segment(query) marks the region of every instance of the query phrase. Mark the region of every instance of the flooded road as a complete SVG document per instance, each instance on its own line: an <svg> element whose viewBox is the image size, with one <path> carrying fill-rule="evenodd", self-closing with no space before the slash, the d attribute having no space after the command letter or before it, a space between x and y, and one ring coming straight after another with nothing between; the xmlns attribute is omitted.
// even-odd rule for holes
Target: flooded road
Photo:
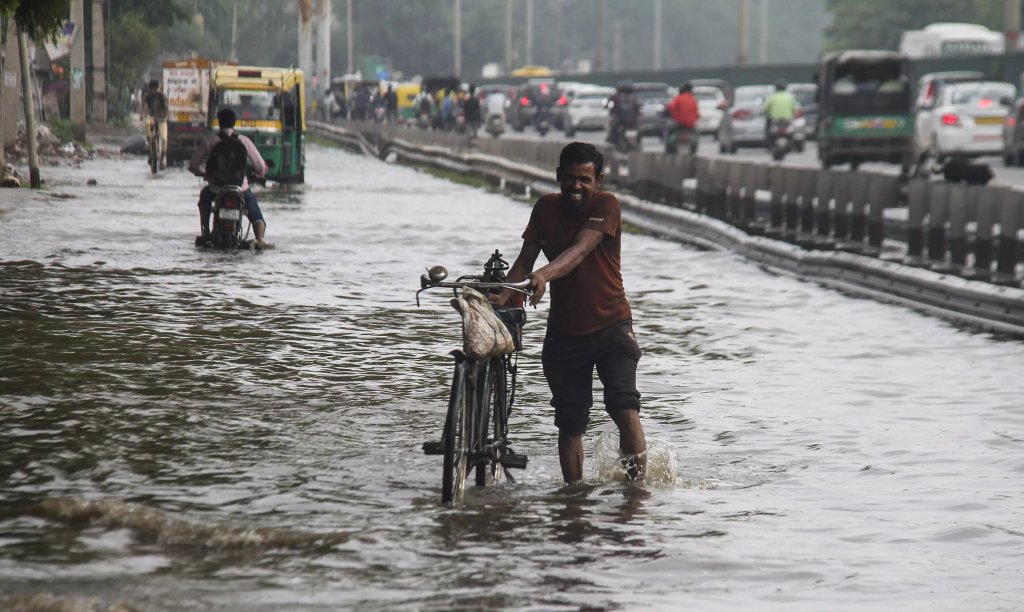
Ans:
<svg viewBox="0 0 1024 612"><path fill-rule="evenodd" d="M179 170L151 179L143 161L95 161L78 170L49 170L50 193L0 190L0 543L0 605L41 595L109 605L121 600L141 611L500 610L1017 610L1024 601L1024 382L1024 344L956 329L939 320L766 273L728 253L702 252L632 233L623 239L623 272L643 357L639 374L645 429L656 451L661 481L635 488L605 476L609 420L602 415L587 438L587 483L566 489L560 482L552 414L539 362L545 310L531 311L511 438L532 460L518 482L469 492L464 507L440 507L441 459L420 454L420 443L439 438L446 405L451 349L459 343L459 319L440 294L416 308L413 297L423 267L443 263L452 273L475 273L495 248L514 258L530 205L419 171L320 147L310 147L306 187L259 193L273 252L227 254L195 251L197 180Z"/></svg>

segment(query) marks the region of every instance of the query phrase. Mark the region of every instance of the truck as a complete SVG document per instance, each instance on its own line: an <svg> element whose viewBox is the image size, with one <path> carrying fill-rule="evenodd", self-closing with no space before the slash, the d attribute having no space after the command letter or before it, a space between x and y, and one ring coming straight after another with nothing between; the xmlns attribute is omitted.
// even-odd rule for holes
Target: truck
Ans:
<svg viewBox="0 0 1024 612"><path fill-rule="evenodd" d="M955 57L1004 54L1005 48L1005 39L1002 33L992 31L981 25L962 23L937 23L926 26L923 30L905 31L901 37L899 52L913 60L944 57Z"/></svg>
<svg viewBox="0 0 1024 612"><path fill-rule="evenodd" d="M168 99L168 132L167 155L168 162L181 162L190 159L194 151L207 137L209 95L211 70L219 66L237 65L237 62L222 61L207 59L184 59L163 62L163 90Z"/></svg>

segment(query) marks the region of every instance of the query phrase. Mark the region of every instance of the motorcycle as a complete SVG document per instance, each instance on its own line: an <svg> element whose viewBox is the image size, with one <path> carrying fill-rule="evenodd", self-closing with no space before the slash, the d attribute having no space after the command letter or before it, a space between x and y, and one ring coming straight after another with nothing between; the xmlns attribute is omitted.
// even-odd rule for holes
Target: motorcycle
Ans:
<svg viewBox="0 0 1024 612"><path fill-rule="evenodd" d="M680 146L686 147L691 155L697 154L699 143L699 134L693 129L677 125L673 128L669 129L665 137L665 153L669 155L673 155L677 153Z"/></svg>
<svg viewBox="0 0 1024 612"><path fill-rule="evenodd" d="M638 128L636 119L627 119L617 125L614 129L613 138L613 142L616 149L621 152L627 152L641 148L641 139Z"/></svg>
<svg viewBox="0 0 1024 612"><path fill-rule="evenodd" d="M386 116L386 108L382 105L378 105L373 107L373 118L375 122L380 123L384 123Z"/></svg>
<svg viewBox="0 0 1024 612"><path fill-rule="evenodd" d="M225 249L240 249L247 250L252 247L252 241L245 239L242 234L243 220L246 216L247 208L242 188L238 185L227 185L216 187L210 185L216 196L211 208L211 227L208 235L197 236L195 243L196 247L207 247ZM245 174L251 185L267 183L265 178L257 177L251 165L247 164Z"/></svg>
<svg viewBox="0 0 1024 612"><path fill-rule="evenodd" d="M425 111L421 111L418 115L417 125L420 129L425 130L429 129L432 124L432 119L430 113Z"/></svg>
<svg viewBox="0 0 1024 612"><path fill-rule="evenodd" d="M541 137L545 136L551 128L550 109L545 106L539 106L536 112L535 123L535 128Z"/></svg>
<svg viewBox="0 0 1024 612"><path fill-rule="evenodd" d="M499 115L491 115L488 119L486 125L486 132L496 138L503 134L505 130L504 118Z"/></svg>
<svg viewBox="0 0 1024 612"><path fill-rule="evenodd" d="M775 119L770 122L768 132L768 147L775 161L780 161L784 160L785 156L793 150L794 140L794 129L791 121L786 119Z"/></svg>

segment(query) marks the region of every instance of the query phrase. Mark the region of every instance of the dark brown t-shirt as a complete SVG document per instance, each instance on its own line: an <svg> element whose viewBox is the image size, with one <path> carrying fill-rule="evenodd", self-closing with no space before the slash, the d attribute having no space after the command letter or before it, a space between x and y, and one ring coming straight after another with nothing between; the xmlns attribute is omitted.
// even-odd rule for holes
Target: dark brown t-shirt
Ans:
<svg viewBox="0 0 1024 612"><path fill-rule="evenodd" d="M587 206L577 209L563 203L561 193L548 194L540 198L534 207L529 224L522 237L526 242L539 245L550 263L572 245L581 229L590 229L603 232L607 236L569 274L550 283L551 303L549 318L549 331L574 335L587 335L604 329L618 321L630 318L631 312L623 287L620 265L621 238L622 230L620 205L616 197L609 192L597 191Z"/></svg>

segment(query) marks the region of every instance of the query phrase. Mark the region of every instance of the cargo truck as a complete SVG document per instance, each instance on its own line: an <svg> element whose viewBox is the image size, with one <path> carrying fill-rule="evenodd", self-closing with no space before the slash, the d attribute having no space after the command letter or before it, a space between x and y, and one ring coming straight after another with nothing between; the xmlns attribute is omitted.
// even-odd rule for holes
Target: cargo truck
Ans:
<svg viewBox="0 0 1024 612"><path fill-rule="evenodd" d="M211 70L217 66L238 64L233 62L204 59L185 59L163 62L163 89L168 99L168 132L167 155L168 162L188 161L197 147L207 136L210 77Z"/></svg>

